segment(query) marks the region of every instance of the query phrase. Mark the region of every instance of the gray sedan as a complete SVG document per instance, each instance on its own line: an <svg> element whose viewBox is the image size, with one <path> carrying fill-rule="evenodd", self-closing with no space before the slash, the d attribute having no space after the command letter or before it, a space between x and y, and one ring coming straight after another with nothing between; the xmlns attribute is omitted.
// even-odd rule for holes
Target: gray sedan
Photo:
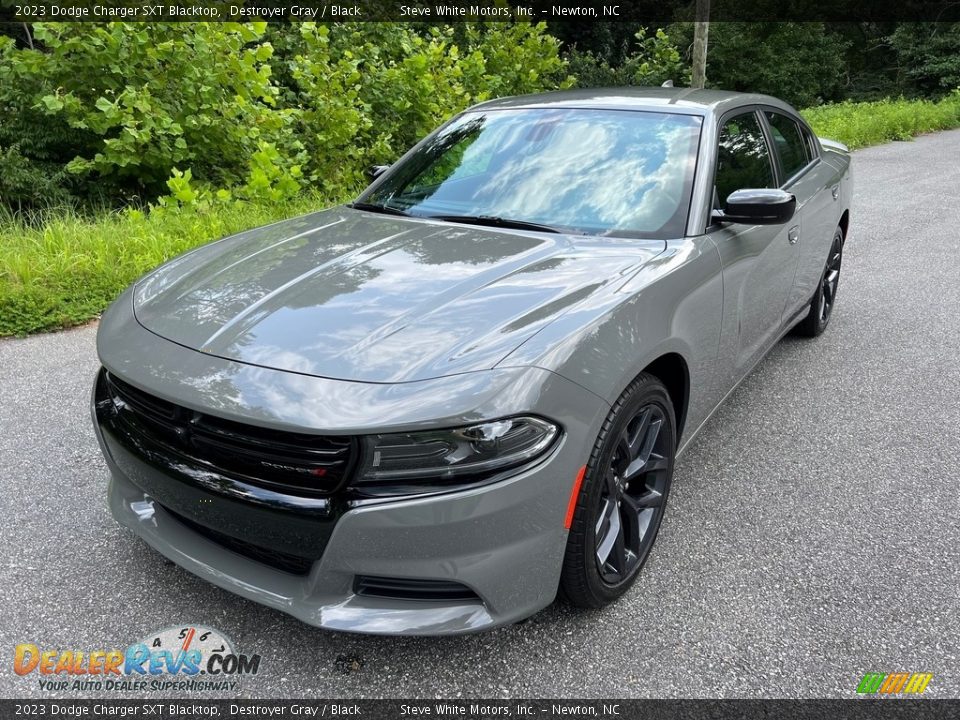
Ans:
<svg viewBox="0 0 960 720"><path fill-rule="evenodd" d="M786 332L814 337L825 330L835 306L852 189L849 153L841 144L819 139L792 108L772 97L701 90L636 88L516 97L477 105L449 121L389 167L377 167L370 187L353 203L232 236L189 252L149 274L120 296L101 321L92 416L111 473L109 499L115 518L177 564L218 585L321 627L358 632L440 634L483 630L524 619L561 595L578 607L601 607L629 591L651 551L667 505L675 460L722 401Z"/></svg>

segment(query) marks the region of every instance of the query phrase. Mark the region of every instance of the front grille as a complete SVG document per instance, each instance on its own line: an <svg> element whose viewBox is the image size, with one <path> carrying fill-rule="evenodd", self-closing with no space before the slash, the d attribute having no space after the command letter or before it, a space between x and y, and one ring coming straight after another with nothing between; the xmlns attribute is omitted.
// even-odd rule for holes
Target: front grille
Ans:
<svg viewBox="0 0 960 720"><path fill-rule="evenodd" d="M182 524L228 550L277 570L296 575L304 575L308 574L313 563L310 559L274 550L235 538L200 524L174 512L164 506L164 510Z"/></svg>
<svg viewBox="0 0 960 720"><path fill-rule="evenodd" d="M364 596L417 601L437 601L482 602L476 593L465 585L452 581L366 576L356 576L354 590L356 594Z"/></svg>
<svg viewBox="0 0 960 720"><path fill-rule="evenodd" d="M116 413L118 430L160 445L189 466L215 471L273 491L296 496L320 497L332 494L348 481L356 456L353 438L322 436L276 430L227 420L189 409L156 397L137 388L105 371L104 380L106 391Z"/></svg>

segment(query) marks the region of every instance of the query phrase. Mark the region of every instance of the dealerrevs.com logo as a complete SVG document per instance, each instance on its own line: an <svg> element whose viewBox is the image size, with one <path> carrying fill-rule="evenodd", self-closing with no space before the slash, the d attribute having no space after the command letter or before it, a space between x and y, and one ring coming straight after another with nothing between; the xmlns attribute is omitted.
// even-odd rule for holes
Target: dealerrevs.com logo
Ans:
<svg viewBox="0 0 960 720"><path fill-rule="evenodd" d="M256 675L260 669L261 655L238 654L231 643L219 630L197 626L170 627L154 633L122 650L114 649L77 650L73 649L42 649L35 644L23 643L16 646L14 656L14 673L23 676L37 676L41 691L85 691L136 692L169 690L178 691L238 691L241 676Z"/></svg>

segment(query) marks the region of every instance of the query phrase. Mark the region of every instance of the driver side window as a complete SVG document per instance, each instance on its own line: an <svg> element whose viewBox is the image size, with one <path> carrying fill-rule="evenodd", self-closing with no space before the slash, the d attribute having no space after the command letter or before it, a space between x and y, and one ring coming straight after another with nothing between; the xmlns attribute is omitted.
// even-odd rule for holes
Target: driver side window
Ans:
<svg viewBox="0 0 960 720"><path fill-rule="evenodd" d="M751 111L725 120L719 134L719 142L715 180L715 200L721 207L731 193L739 189L754 188L771 188L776 186L769 149L758 118L755 112Z"/></svg>

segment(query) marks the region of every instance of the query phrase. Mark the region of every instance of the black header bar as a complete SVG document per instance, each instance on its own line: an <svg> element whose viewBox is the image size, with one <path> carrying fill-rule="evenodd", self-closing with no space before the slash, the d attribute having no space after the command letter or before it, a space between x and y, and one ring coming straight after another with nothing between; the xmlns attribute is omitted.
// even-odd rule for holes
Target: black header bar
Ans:
<svg viewBox="0 0 960 720"><path fill-rule="evenodd" d="M87 22L122 21L161 21L170 22L223 21L313 22L326 23L354 21L411 21L433 23L451 23L473 21L526 21L627 22L635 24L659 24L693 19L694 4L691 0L466 0L53 0L2 0L0 18L25 22L38 21ZM925 21L953 22L960 20L960 3L956 0L711 0L710 19L714 22L830 21L835 22Z"/></svg>
<svg viewBox="0 0 960 720"><path fill-rule="evenodd" d="M724 718L778 720L822 720L826 718L849 720L921 720L957 717L960 712L960 700L924 700L918 699L852 700L517 700L340 700L178 700L145 698L116 700L60 699L0 700L0 716L5 719L28 718L35 720L75 720L79 718L148 718L152 720L214 718L225 720L289 720L293 718L314 718L320 720L396 720L445 718L449 720L711 720Z"/></svg>

